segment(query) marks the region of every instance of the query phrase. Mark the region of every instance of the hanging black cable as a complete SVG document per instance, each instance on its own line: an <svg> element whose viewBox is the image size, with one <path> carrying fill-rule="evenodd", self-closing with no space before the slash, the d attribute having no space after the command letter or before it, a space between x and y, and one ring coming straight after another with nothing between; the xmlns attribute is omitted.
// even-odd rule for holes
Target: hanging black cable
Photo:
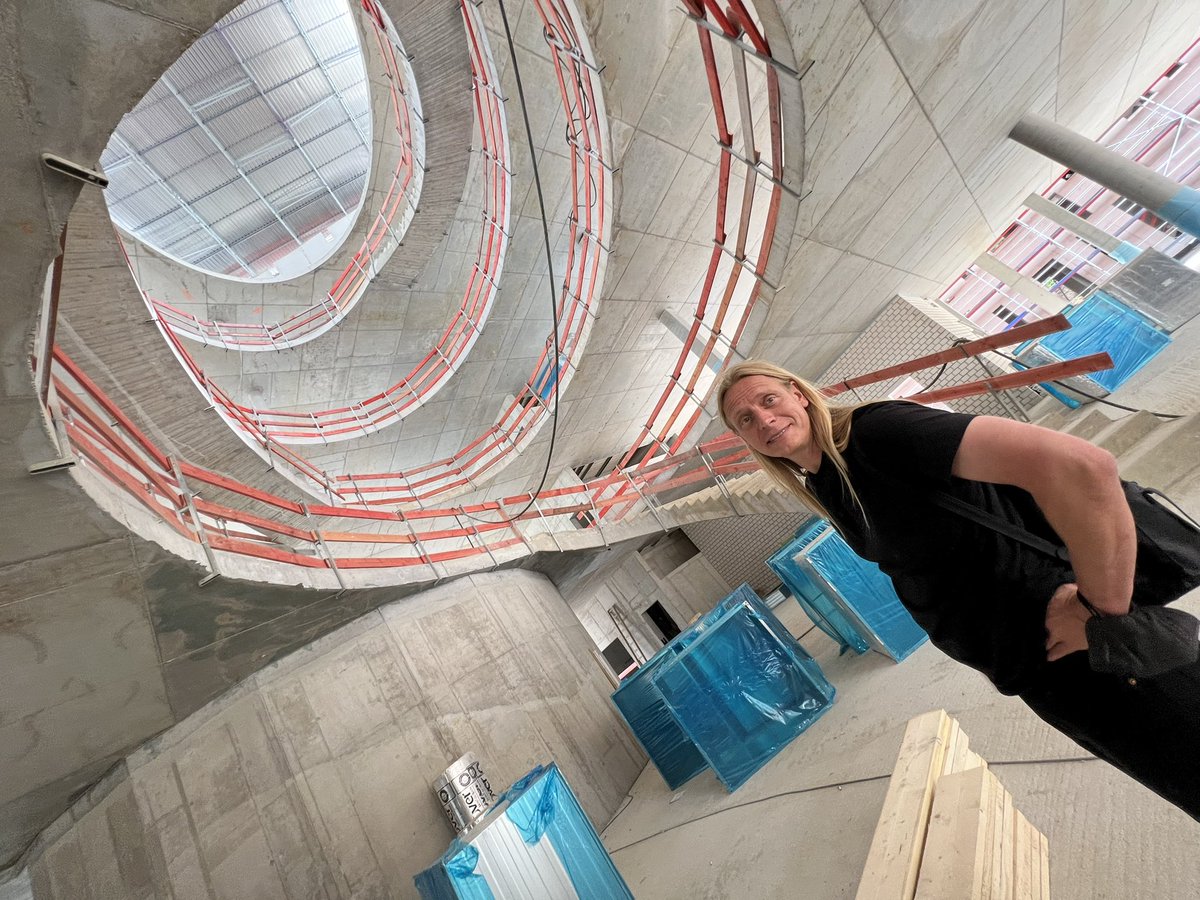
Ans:
<svg viewBox="0 0 1200 900"><path fill-rule="evenodd" d="M1049 382L1062 388L1073 392L1090 400L1115 408L1130 412L1147 412L1156 417L1164 419L1177 419L1185 417L1179 414L1170 414L1124 405L1099 397L1059 380L1053 380ZM1007 360L1014 363L1023 368L1028 369L1025 364L1013 357L999 351L995 350L993 352Z"/></svg>
<svg viewBox="0 0 1200 900"><path fill-rule="evenodd" d="M556 441L560 372L560 347L559 322L555 290L556 280L554 272L550 238L538 163L538 154L534 142L518 63L504 1L498 0L507 43L516 83L518 98L522 113L530 154L530 159L539 206L549 278L548 282L551 298L550 308L553 327L553 355L549 372L553 372L553 405L551 409L551 434L544 468L537 488L532 491L529 502L514 516L502 518L496 522L479 518L460 509L461 514L471 519L488 524L511 524L525 514L533 505L546 483Z"/></svg>

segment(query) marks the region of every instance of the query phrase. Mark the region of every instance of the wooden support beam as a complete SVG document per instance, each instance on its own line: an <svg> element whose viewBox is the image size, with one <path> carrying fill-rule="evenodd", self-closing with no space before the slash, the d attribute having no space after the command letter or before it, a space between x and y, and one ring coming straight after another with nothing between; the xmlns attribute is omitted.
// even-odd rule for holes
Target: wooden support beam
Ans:
<svg viewBox="0 0 1200 900"><path fill-rule="evenodd" d="M978 754L970 749L969 740L957 721L939 709L909 721L857 893L858 900L1049 900L1048 842L1015 807L1012 797Z"/></svg>

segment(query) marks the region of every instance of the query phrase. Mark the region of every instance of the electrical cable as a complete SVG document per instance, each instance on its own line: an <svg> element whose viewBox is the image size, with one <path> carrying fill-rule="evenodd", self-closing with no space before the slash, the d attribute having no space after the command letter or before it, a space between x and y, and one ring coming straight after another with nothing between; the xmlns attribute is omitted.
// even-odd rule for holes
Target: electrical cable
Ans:
<svg viewBox="0 0 1200 900"><path fill-rule="evenodd" d="M801 795L842 787L875 782L892 778L892 773L880 775L781 792L719 809L673 825L608 851L612 855L675 830L717 815L779 798ZM1097 757L1091 755L1045 759L1029 759L988 762L989 767L1004 766L1049 764L1099 761ZM606 830L630 804L626 803L606 826Z"/></svg>
<svg viewBox="0 0 1200 900"><path fill-rule="evenodd" d="M559 322L555 289L556 284L546 211L535 146L520 72L504 0L498 0L507 43L516 83L518 98L522 113L530 154L530 159L539 206L548 271L548 285L551 296L551 315L553 326L553 405L551 409L551 429L549 446L543 471L537 488L531 492L530 501L512 517L503 517L495 522L472 515L459 508L459 514L484 524L511 524L525 514L532 506L545 485L552 459L557 435L557 416L559 404L559 385L560 345Z"/></svg>
<svg viewBox="0 0 1200 900"><path fill-rule="evenodd" d="M927 392L930 391L942 376L947 368L948 363L943 363L930 383L920 391L910 396L918 396Z"/></svg>
<svg viewBox="0 0 1200 900"><path fill-rule="evenodd" d="M1051 383L1098 403L1130 412L1147 412L1156 417L1166 419L1177 419L1186 417L1180 414L1170 414L1124 405L1102 398L1070 385L1060 380L1050 380ZM1017 359L997 350L993 350L997 355L1026 369L1030 368Z"/></svg>
<svg viewBox="0 0 1200 900"><path fill-rule="evenodd" d="M946 371L949 362L942 364L932 381L920 391L910 396L915 397L930 391ZM965 338L957 338L951 345L952 348L961 346L969 341Z"/></svg>

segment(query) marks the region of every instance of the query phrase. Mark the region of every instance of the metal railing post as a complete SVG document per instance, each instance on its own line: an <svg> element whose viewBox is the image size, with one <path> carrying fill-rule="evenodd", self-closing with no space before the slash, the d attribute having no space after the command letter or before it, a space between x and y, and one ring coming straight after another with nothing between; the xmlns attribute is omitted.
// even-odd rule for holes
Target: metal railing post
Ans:
<svg viewBox="0 0 1200 900"><path fill-rule="evenodd" d="M428 565L437 580L448 577L448 573L444 567L441 575L438 574L437 565L425 548L416 530L411 523L399 512L395 513L399 519L407 528L412 538L419 557L424 564Z"/></svg>
<svg viewBox="0 0 1200 900"><path fill-rule="evenodd" d="M600 519L600 515L596 506L595 500L590 491L587 494L592 511L593 520L601 536L603 542L606 548L610 547L609 542L604 532Z"/></svg>
<svg viewBox="0 0 1200 900"><path fill-rule="evenodd" d="M517 519L506 514L501 501L497 501L497 512L504 517L510 528L522 542L525 547L528 554L532 555L536 552L526 537L521 530Z"/></svg>
<svg viewBox="0 0 1200 900"><path fill-rule="evenodd" d="M498 563L495 557L487 543L483 538L476 525L472 522L469 527L481 544L483 549L487 554L491 560L493 567L498 567ZM452 513L454 516L459 527L462 528L462 521L459 514L468 515L459 507L459 512ZM474 549L474 544L471 539L471 533L466 534L468 545Z"/></svg>
<svg viewBox="0 0 1200 900"><path fill-rule="evenodd" d="M649 510L659 526L661 530L665 532L669 530L663 521L657 508L653 505L648 496L641 490L628 471L622 469L621 472L624 476L631 487Z"/></svg>
<svg viewBox="0 0 1200 900"><path fill-rule="evenodd" d="M172 455L169 459L173 473L185 503L192 529L195 533L198 541L201 545L209 565L210 573L199 581L199 586L205 586L221 574L214 552L209 544L208 540L193 501L193 496L176 458Z"/></svg>
<svg viewBox="0 0 1200 900"><path fill-rule="evenodd" d="M719 488L726 501L736 517L743 517L744 513L739 510L733 501L732 496L727 487L722 476L717 474L706 453L702 452L699 454L701 460Z"/></svg>
<svg viewBox="0 0 1200 900"><path fill-rule="evenodd" d="M533 499L533 507L538 514L540 518L546 526L546 532L550 535L555 546L559 552L563 552L563 548L558 542L553 529L548 523L548 520L536 498Z"/></svg>
<svg viewBox="0 0 1200 900"><path fill-rule="evenodd" d="M333 572L339 587L342 591L346 590L347 586L337 566L336 562L312 516L307 503L301 501L300 506L305 517L311 527L311 532L314 538L314 542L326 564Z"/></svg>

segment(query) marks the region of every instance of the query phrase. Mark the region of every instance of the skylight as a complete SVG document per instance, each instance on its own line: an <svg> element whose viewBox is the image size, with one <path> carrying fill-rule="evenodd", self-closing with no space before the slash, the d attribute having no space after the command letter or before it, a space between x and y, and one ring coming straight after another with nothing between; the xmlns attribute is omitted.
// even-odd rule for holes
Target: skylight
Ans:
<svg viewBox="0 0 1200 900"><path fill-rule="evenodd" d="M213 274L257 282L282 281L315 269L341 245L363 202L371 160L370 90L355 22L345 0L248 0L220 21L183 54L119 124L100 160L110 183L105 196L114 222L124 231L172 259Z"/></svg>

